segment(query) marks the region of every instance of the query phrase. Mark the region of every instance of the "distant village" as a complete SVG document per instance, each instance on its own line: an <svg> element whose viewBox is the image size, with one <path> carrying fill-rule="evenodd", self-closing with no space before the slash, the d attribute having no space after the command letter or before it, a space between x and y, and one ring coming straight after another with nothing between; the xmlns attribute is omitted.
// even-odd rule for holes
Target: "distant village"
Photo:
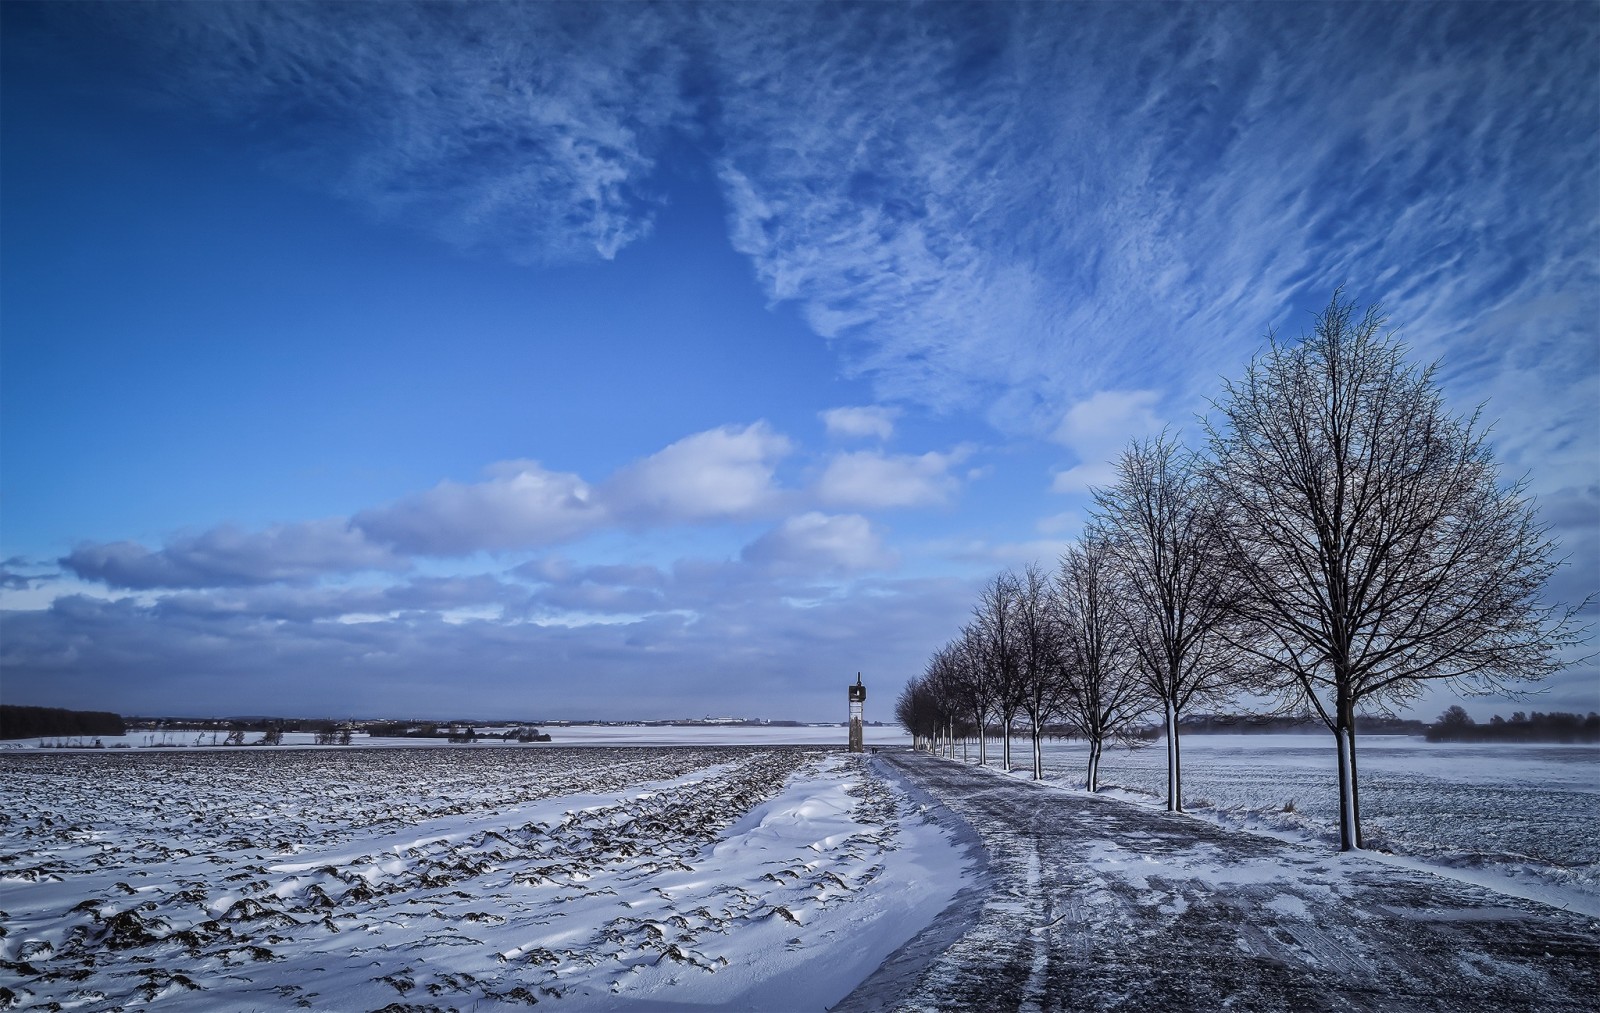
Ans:
<svg viewBox="0 0 1600 1013"><path fill-rule="evenodd" d="M349 745L359 736L369 738L438 739L453 743L489 741L530 743L554 741L549 729L584 727L729 727L733 728L838 727L844 722L805 723L800 721L725 717L619 721L558 719L546 721L474 719L354 719L248 716L217 717L123 716L110 712L70 710L59 708L0 705L0 739L55 738L89 744L98 739L117 738L147 745L243 746L283 744L285 734L310 735L316 745ZM883 727L883 722L868 722L871 727Z"/></svg>

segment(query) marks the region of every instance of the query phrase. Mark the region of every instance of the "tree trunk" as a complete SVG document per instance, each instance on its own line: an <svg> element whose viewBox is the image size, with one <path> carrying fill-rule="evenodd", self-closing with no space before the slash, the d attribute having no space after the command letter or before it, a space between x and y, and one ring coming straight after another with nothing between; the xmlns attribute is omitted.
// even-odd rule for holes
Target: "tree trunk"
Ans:
<svg viewBox="0 0 1600 1013"><path fill-rule="evenodd" d="M1167 810L1171 812L1182 812L1180 754L1178 728L1178 715L1175 702L1169 699L1166 704L1166 726L1168 761L1167 794Z"/></svg>
<svg viewBox="0 0 1600 1013"><path fill-rule="evenodd" d="M980 714L977 724L978 730L978 744L979 766L987 766L987 732L984 721Z"/></svg>
<svg viewBox="0 0 1600 1013"><path fill-rule="evenodd" d="M1352 803L1356 848L1366 849L1362 824L1356 742L1356 731L1352 712L1349 744Z"/></svg>
<svg viewBox="0 0 1600 1013"><path fill-rule="evenodd" d="M1098 778L1103 742L1101 738L1096 737L1090 740L1090 748L1088 770L1086 785L1088 792L1095 794L1098 790Z"/></svg>
<svg viewBox="0 0 1600 1013"><path fill-rule="evenodd" d="M1002 769L1008 773L1012 771L1011 756L1011 747L1012 731L1010 721L1004 721L1002 731Z"/></svg>
<svg viewBox="0 0 1600 1013"><path fill-rule="evenodd" d="M1355 807L1354 776L1353 730L1351 726L1351 713L1353 709L1342 691L1336 706L1336 722L1334 731L1338 749L1338 771L1340 830L1340 851L1360 850Z"/></svg>
<svg viewBox="0 0 1600 1013"><path fill-rule="evenodd" d="M1042 732L1036 721L1032 729L1033 775L1033 780L1038 781L1042 780L1043 775L1042 766Z"/></svg>

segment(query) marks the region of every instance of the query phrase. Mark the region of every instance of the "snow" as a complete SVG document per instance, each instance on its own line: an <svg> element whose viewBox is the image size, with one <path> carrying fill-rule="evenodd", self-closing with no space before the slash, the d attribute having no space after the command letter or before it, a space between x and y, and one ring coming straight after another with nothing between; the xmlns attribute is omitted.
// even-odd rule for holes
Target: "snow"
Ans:
<svg viewBox="0 0 1600 1013"><path fill-rule="evenodd" d="M1392 917L1423 922L1522 919L1518 897L1600 918L1600 754L1588 747L1458 746L1374 737L1357 740L1369 841L1386 850L1338 855L1332 736L1191 736L1184 739L1186 815L1164 815L1165 749L1106 750L1100 795L1081 792L1086 745L1049 742L1045 765L1053 785L1102 816L1073 824L1073 841L1015 853L1007 880L984 873L973 835L930 795L901 777L896 754L861 757L840 753L845 728L551 726L556 744L458 745L400 739L401 748L157 748L0 751L0 963L23 1003L93 1011L157 1000L167 1009L440 1007L490 1009L531 1004L590 1009L825 1009L871 978L870 1001L891 996L946 950L981 960L1017 925L1021 994L1043 994L1045 958L1119 903L1163 924L1226 901L1293 930L1305 957L1338 967L1338 953L1313 939L1318 919L1394 867L1486 886L1507 896L1503 907L1454 903L1448 890L1388 898ZM1239 947L1278 953L1248 922L1239 923ZM1511 974L1486 958L1462 967L1468 977ZM980 836L1011 843L1012 829L978 826ZM1267 848L1260 833L1299 845ZM797 737L835 747L778 745ZM895 741L882 728L868 745Z"/></svg>
<svg viewBox="0 0 1600 1013"><path fill-rule="evenodd" d="M506 731L507 726L476 726L480 739L470 744L452 744L441 738L373 737L357 732L349 748L516 748L533 749L572 745L649 746L684 745L755 745L778 746L803 745L845 746L849 731L842 725L812 725L788 726L736 725L534 725L552 736L551 743L516 743L482 738L485 734ZM179 749L268 748L251 746L227 747L219 745L226 733L187 731L134 731L122 736L58 736L0 741L0 750L87 749L97 741L106 749ZM865 727L865 746L910 746L910 735L898 727ZM285 732L280 748L318 747L313 732ZM261 732L246 733L246 743L261 739Z"/></svg>
<svg viewBox="0 0 1600 1013"><path fill-rule="evenodd" d="M64 1009L100 1010L159 998L164 1008L376 1008L395 1001L473 1009L548 1003L593 1009L822 1009L837 1001L940 913L966 880L970 860L857 756L806 749L699 747L644 749L213 750L5 755L0 810L17 815L0 826L0 869L7 933L0 943L24 1004L59 1002Z"/></svg>
<svg viewBox="0 0 1600 1013"><path fill-rule="evenodd" d="M1600 750L1593 746L1435 743L1409 736L1369 736L1356 739L1367 860L1440 875L1518 897L1600 918L1600 839L1592 831L1600 822ZM1276 735L1190 735L1182 738L1184 798L1188 816L1231 829L1256 833L1332 851L1338 847L1336 750L1332 734L1280 734ZM1101 759L1101 797L1154 808L1164 808L1166 749L1155 744L1136 749L1108 748ZM1083 742L1051 740L1045 750L1047 783L1082 790L1089 747ZM1028 778L1031 772L1018 769L1011 776Z"/></svg>
<svg viewBox="0 0 1600 1013"><path fill-rule="evenodd" d="M879 761L938 798L977 833L984 845L983 894L967 901L971 924L885 1005L851 999L845 1009L1027 1009L1061 1004L1086 1009L1522 1008L1535 995L1542 1009L1590 1009L1600 976L1600 923L1547 906L1521 902L1432 874L1388 868L1366 853L1339 854L1322 841L1288 843L1163 810L1155 799L1136 805L1062 785L1044 785L920 753L885 753Z"/></svg>

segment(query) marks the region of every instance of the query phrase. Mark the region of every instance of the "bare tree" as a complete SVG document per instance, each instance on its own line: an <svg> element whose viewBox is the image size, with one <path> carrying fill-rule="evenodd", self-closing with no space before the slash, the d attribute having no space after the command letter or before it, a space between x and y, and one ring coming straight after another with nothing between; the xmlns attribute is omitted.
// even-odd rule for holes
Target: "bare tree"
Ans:
<svg viewBox="0 0 1600 1013"><path fill-rule="evenodd" d="M1062 656L1065 664L1065 714L1090 743L1086 790L1096 792L1104 742L1124 735L1133 721L1148 709L1149 694L1140 673L1132 632L1123 613L1124 605L1111 543L1103 533L1091 528L1078 543L1070 546L1062 558L1056 584Z"/></svg>
<svg viewBox="0 0 1600 1013"><path fill-rule="evenodd" d="M959 737L962 743L963 761L967 759L967 740L973 732L967 720L971 714L988 709L987 698L981 683L977 682L977 670L964 636L946 644L931 657L922 679L936 704L943 722L941 736L947 755L953 759L955 741Z"/></svg>
<svg viewBox="0 0 1600 1013"><path fill-rule="evenodd" d="M931 752L939 730L937 716L930 707L930 694L924 678L919 677L908 682L897 697L894 710L897 722L913 737L913 748L919 750L927 747Z"/></svg>
<svg viewBox="0 0 1600 1013"><path fill-rule="evenodd" d="M980 765L987 765L987 742L986 725L994 706L994 682L987 660L988 649L981 629L975 624L968 624L963 629L960 637L946 648L951 652L944 670L949 681L948 690L960 710L970 718L976 731Z"/></svg>
<svg viewBox="0 0 1600 1013"><path fill-rule="evenodd" d="M1421 370L1407 363L1404 346L1389 332L1376 306L1360 315L1337 293L1301 343L1285 346L1269 333L1269 347L1252 362L1243 380L1226 383L1218 408L1223 426L1209 428L1215 464L1213 488L1227 500L1238 566L1251 591L1242 604L1262 634L1249 648L1282 675L1281 686L1303 700L1333 733L1337 742L1341 851L1362 847L1354 733L1354 713L1363 702L1383 707L1415 698L1427 680L1451 680L1467 691L1501 688L1507 680L1541 678L1563 667L1559 651L1583 640L1575 609L1541 603L1541 591L1559 561L1522 482L1502 483L1477 413L1465 418L1445 412L1433 365Z"/></svg>
<svg viewBox="0 0 1600 1013"><path fill-rule="evenodd" d="M930 661L924 674L908 683L897 699L895 710L897 720L913 737L915 748L937 752L943 740L947 742L952 733L956 716L952 703L947 697L941 665L945 664L945 652L939 652Z"/></svg>
<svg viewBox="0 0 1600 1013"><path fill-rule="evenodd" d="M1234 619L1235 581L1228 566L1228 542L1213 488L1204 481L1198 459L1165 433L1157 439L1133 442L1117 461L1118 479L1110 488L1094 490L1097 524L1108 538L1125 592L1125 610L1141 672L1151 693L1163 710L1168 753L1167 810L1182 811L1179 717L1195 702L1223 697L1241 678L1228 626Z"/></svg>
<svg viewBox="0 0 1600 1013"><path fill-rule="evenodd" d="M973 627L977 632L978 655L991 691L990 701L993 713L999 723L1002 737L1002 768L1010 772L1012 726L1023 705L1025 690L1021 674L1022 644L1017 613L1021 591L1017 577L1009 572L1002 572L991 579L985 586L974 609Z"/></svg>
<svg viewBox="0 0 1600 1013"><path fill-rule="evenodd" d="M1030 564L1019 579L1015 621L1019 645L1019 680L1021 692L1021 707L1028 717L1032 750L1032 776L1035 781L1043 779L1042 738L1048 721L1060 714L1067 693L1066 676L1062 663L1062 639L1054 592L1050 580L1036 564Z"/></svg>

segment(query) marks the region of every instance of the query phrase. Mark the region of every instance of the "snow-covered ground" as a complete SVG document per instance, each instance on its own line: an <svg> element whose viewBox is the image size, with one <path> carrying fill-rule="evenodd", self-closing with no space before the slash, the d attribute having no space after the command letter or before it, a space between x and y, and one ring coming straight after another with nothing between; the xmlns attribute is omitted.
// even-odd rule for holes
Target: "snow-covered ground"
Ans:
<svg viewBox="0 0 1600 1013"><path fill-rule="evenodd" d="M1362 814L1367 844L1385 860L1425 868L1515 895L1600 917L1600 762L1596 746L1431 743L1414 736L1369 736L1358 740ZM1181 739L1185 806L1192 815L1223 825L1332 848L1337 847L1337 786L1332 735L1190 735ZM1167 759L1164 741L1140 748L1108 747L1102 759L1101 793L1143 805L1164 806ZM1083 787L1088 746L1077 741L1049 741L1045 754L1046 779L1067 787ZM1031 762L1026 741L1012 744L1015 776L1029 777ZM998 764L998 743L990 743L990 763Z"/></svg>
<svg viewBox="0 0 1600 1013"><path fill-rule="evenodd" d="M839 999L942 910L965 880L966 858L884 781L867 774L863 758L802 748L701 746L663 748L14 751L0 756L0 866L3 979L20 1004L99 1011L158 1000L163 1009L484 1009L540 1003L588 1008L821 1009Z"/></svg>
<svg viewBox="0 0 1600 1013"><path fill-rule="evenodd" d="M537 748L567 745L808 745L845 746L849 740L845 726L756 726L732 725L671 726L615 725L537 726L552 737L551 744L504 742L487 738L458 748ZM92 748L97 740L103 748L127 749L198 749L231 748L220 745L226 733L169 731L163 732L136 731L122 736L56 736L0 741L0 750L75 749ZM374 738L358 732L349 747L434 748L446 746L445 739L407 738ZM867 746L910 745L912 739L901 728L867 727L865 734ZM316 745L314 732L287 732L281 746L308 747ZM505 729L479 725L478 734L497 733ZM260 732L246 734L247 743L261 738Z"/></svg>
<svg viewBox="0 0 1600 1013"><path fill-rule="evenodd" d="M1589 1013L1600 990L1600 920L1392 864L1366 853L1338 854L1322 842L1296 844L1061 786L1045 786L922 754L900 751L877 755L874 763L924 791L981 838L985 860L978 889L965 893L937 925L964 923L958 937L932 951L932 959L886 983L877 975L847 999L840 1012L1043 1009L1201 1011L1381 1011L1389 1013L1527 1009Z"/></svg>
<svg viewBox="0 0 1600 1013"><path fill-rule="evenodd" d="M395 740L406 748L210 748L153 748L133 735L130 749L12 748L0 754L0 981L22 1004L99 1011L159 999L162 1008L487 1009L537 1002L579 1008L823 1008L843 997L900 945L931 923L974 874L965 851L898 788L891 763L872 766L838 751L843 728L551 728L556 744L498 746ZM1364 813L1374 861L1419 867L1600 918L1600 752L1590 747L1432 745L1417 739L1371 737L1360 742ZM1310 844L1306 863L1334 850L1332 745L1321 736L1190 736L1184 740L1185 797L1193 819ZM1101 806L1160 808L1166 751L1160 745L1105 754ZM1081 787L1086 750L1080 742L1050 742L1046 772L1063 789ZM1205 881L1232 882L1245 866L1219 872L1181 848L1163 858ZM1094 869L1152 858L1089 850ZM903 735L876 728L868 745L904 743ZM1026 778L1026 743L1017 743L1014 776Z"/></svg>

